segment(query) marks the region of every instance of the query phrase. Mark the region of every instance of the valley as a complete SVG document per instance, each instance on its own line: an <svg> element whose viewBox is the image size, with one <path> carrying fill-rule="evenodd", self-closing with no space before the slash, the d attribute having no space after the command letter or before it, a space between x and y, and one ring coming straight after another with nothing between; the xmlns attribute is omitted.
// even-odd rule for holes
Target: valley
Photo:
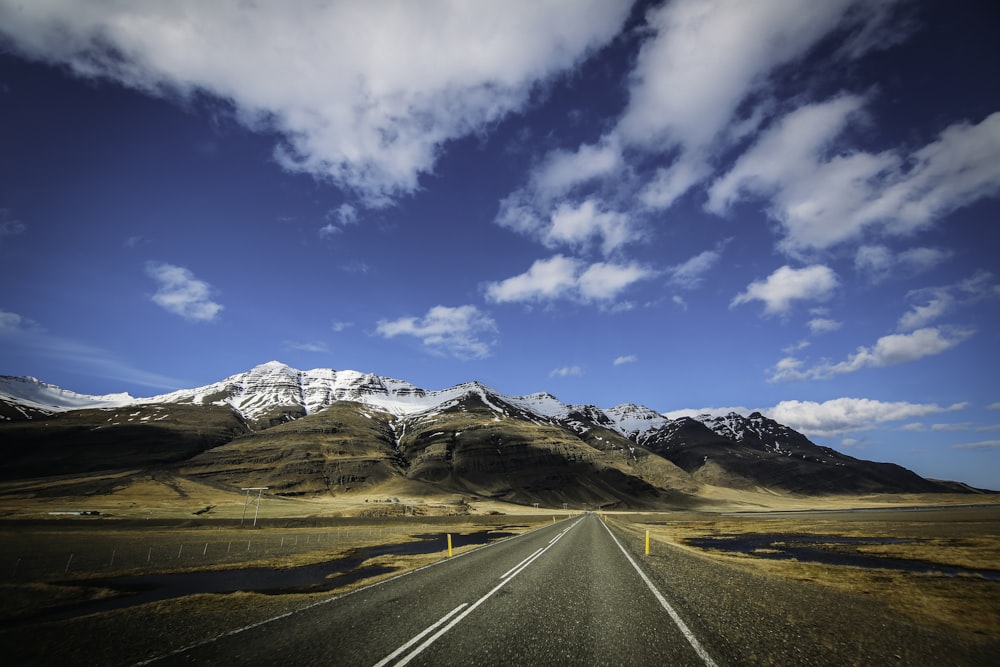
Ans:
<svg viewBox="0 0 1000 667"><path fill-rule="evenodd" d="M603 636L599 618L630 613L609 605L630 587L628 557L689 621L718 664L844 664L875 656L928 666L958 655L960 664L981 664L999 648L1000 494L954 482L925 479L897 465L864 461L813 443L803 435L758 413L671 419L642 406L565 405L549 394L506 396L475 382L436 392L368 374L327 370L299 371L273 362L209 386L141 400L119 394L89 398L28 378L0 378L0 437L8 463L0 476L0 647L20 665L79 661L83 655L105 664L131 664L195 651L213 661L216 642L233 636L233 651L280 626L283 646L311 662L308 633L355 614L355 602L449 565L448 535L456 557L486 549L528 556L520 547L502 545L572 525L572 548L553 548L526 587L509 587L530 608L533 588L553 587L550 595L569 600L592 636ZM684 664L702 664L676 637L658 647ZM463 593L486 613L495 614L485 580ZM654 603L643 618L657 618L649 632L675 633ZM424 622L421 603L407 602L406 627ZM587 592L589 579L620 581L599 597ZM482 577L477 568L444 576L445 581ZM457 634L453 641L473 652L482 648ZM504 629L511 642L531 625ZM663 655L634 653L637 664ZM842 556L832 564L814 554ZM539 657L558 646L539 645Z"/></svg>
<svg viewBox="0 0 1000 667"><path fill-rule="evenodd" d="M294 656L316 642L288 644L315 624L340 637L339 625L311 620L329 608L356 615L364 598L383 590L405 572L421 573L428 566L450 568L445 535L453 535L455 557L485 548L463 540L464 536L486 540L564 526L581 514L498 504L470 508L487 514L371 516L372 499L357 499L352 510L342 503L336 510L356 516L314 516L317 506L302 499L286 500L279 511L265 500L257 526L240 525L241 504L234 499L223 511L230 518L185 517L174 508L175 518L144 519L103 516L57 517L0 521L2 612L0 616L0 645L13 664L52 664L96 659L103 664L131 664L233 637L235 651L276 639ZM907 664L985 664L1000 646L1000 581L979 576L944 576L871 567L836 566L731 553L694 545L698 538L740 535L823 536L865 537L869 554L953 564L1000 572L1000 505L924 509L882 498L882 508L756 511L607 512L584 514L607 524L720 664L834 664L896 655ZM607 568L586 543L579 543L544 568ZM213 571L222 576L220 589L188 587L180 593L150 596L175 577L210 576ZM601 579L628 575L628 563L587 574ZM153 588L117 589L117 581L142 582L145 575ZM588 598L551 591L571 607ZM392 625L377 624L385 634L379 645L391 645ZM300 572L313 568L320 578L304 584ZM455 511L455 506L427 504L424 510ZM650 554L644 555L643 536L651 533ZM446 575L456 587L468 574ZM492 600L475 613L492 613ZM362 664L343 657L332 664ZM854 498L853 502L879 502L874 498ZM406 544L419 547L407 556ZM669 632L667 620L657 632ZM60 643L46 640L57 633Z"/></svg>

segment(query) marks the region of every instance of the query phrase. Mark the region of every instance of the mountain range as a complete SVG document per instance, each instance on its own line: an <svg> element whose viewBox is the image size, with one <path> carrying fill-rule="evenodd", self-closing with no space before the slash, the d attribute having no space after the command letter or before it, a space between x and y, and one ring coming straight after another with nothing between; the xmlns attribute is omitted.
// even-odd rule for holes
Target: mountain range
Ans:
<svg viewBox="0 0 1000 667"><path fill-rule="evenodd" d="M356 371L324 369L302 371L271 361L207 386L142 399L123 394L88 397L27 377L0 376L0 435L5 463L0 478L8 480L115 470L163 470L223 487L268 486L271 493L292 496L374 492L382 483L406 480L412 490L453 493L525 503L644 507L691 506L706 486L806 495L877 493L980 493L961 483L926 479L898 465L860 460L811 442L807 437L758 413L671 419L651 409L629 403L605 409L589 405L566 405L548 393L509 397L475 381L438 391L424 390L404 381Z"/></svg>

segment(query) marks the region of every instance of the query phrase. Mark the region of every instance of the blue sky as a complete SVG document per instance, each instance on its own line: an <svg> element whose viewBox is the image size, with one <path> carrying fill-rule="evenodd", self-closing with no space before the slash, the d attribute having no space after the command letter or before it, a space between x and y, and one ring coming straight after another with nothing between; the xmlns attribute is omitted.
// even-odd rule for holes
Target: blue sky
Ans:
<svg viewBox="0 0 1000 667"><path fill-rule="evenodd" d="M78 392L150 395L209 383L275 358L301 369L324 367L380 373L435 390L476 379L510 395L549 391L568 403L639 403L658 410L757 409L850 455L900 463L924 475L1000 488L1000 269L996 256L1000 185L1000 49L996 3L760 1L420 3L52 2L0 2L0 375L30 375Z"/></svg>

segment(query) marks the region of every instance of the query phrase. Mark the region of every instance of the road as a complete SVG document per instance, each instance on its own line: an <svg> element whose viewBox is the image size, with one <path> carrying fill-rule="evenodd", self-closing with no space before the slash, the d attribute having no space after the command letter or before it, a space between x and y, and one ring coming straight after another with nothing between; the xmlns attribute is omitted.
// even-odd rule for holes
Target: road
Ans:
<svg viewBox="0 0 1000 667"><path fill-rule="evenodd" d="M588 513L450 559L342 597L332 598L293 614L169 654L151 664L218 664L429 665L716 665L709 650L598 516Z"/></svg>

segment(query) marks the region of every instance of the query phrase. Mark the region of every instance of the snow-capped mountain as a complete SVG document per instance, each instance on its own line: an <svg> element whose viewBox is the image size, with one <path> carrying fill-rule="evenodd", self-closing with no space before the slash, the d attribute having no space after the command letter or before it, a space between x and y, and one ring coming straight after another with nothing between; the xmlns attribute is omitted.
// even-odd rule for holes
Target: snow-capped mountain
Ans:
<svg viewBox="0 0 1000 667"><path fill-rule="evenodd" d="M399 417L440 409L468 395L477 395L488 405L492 399L523 410L543 419L563 419L573 410L587 412L624 435L660 425L666 419L649 409L631 405L620 406L603 412L592 406L568 406L549 393L537 393L524 396L507 396L477 382L464 383L444 390L424 390L406 381L350 370L317 369L302 371L277 361L271 361L212 384L145 398L135 398L127 394L89 396L72 392L29 378L0 377L0 399L15 404L23 404L48 413L82 409L159 404L229 405L250 423L258 423L281 408L288 419L313 414L339 401L358 402Z"/></svg>
<svg viewBox="0 0 1000 667"><path fill-rule="evenodd" d="M747 417L734 412L722 416L700 415L696 418L718 435L748 447L781 454L790 455L797 449L812 444L806 437L790 428L764 416L758 412L753 412Z"/></svg>
<svg viewBox="0 0 1000 667"><path fill-rule="evenodd" d="M592 405L566 405L548 392L509 397L475 381L440 390L425 390L405 381L351 370L316 369L304 371L273 361L208 385L145 398L121 394L86 396L30 378L0 377L0 436L18 456L6 466L8 476L44 469L48 475L104 467L138 466L170 462L193 474L236 486L249 475L267 478L270 486L294 494L329 492L399 476L465 492L497 494L523 502L572 498L639 506L647 500L694 493L703 484L804 493L954 491L897 466L858 460L812 442L805 436L758 413L671 418L634 403L602 409Z"/></svg>
<svg viewBox="0 0 1000 667"><path fill-rule="evenodd" d="M32 377L0 376L0 405L6 404L7 408L4 412L12 411L20 414L20 418L31 418L35 415L87 408L117 407L132 404L137 400L127 393L122 393L99 396L81 394L46 383ZM18 418L16 414L0 416L9 419Z"/></svg>

